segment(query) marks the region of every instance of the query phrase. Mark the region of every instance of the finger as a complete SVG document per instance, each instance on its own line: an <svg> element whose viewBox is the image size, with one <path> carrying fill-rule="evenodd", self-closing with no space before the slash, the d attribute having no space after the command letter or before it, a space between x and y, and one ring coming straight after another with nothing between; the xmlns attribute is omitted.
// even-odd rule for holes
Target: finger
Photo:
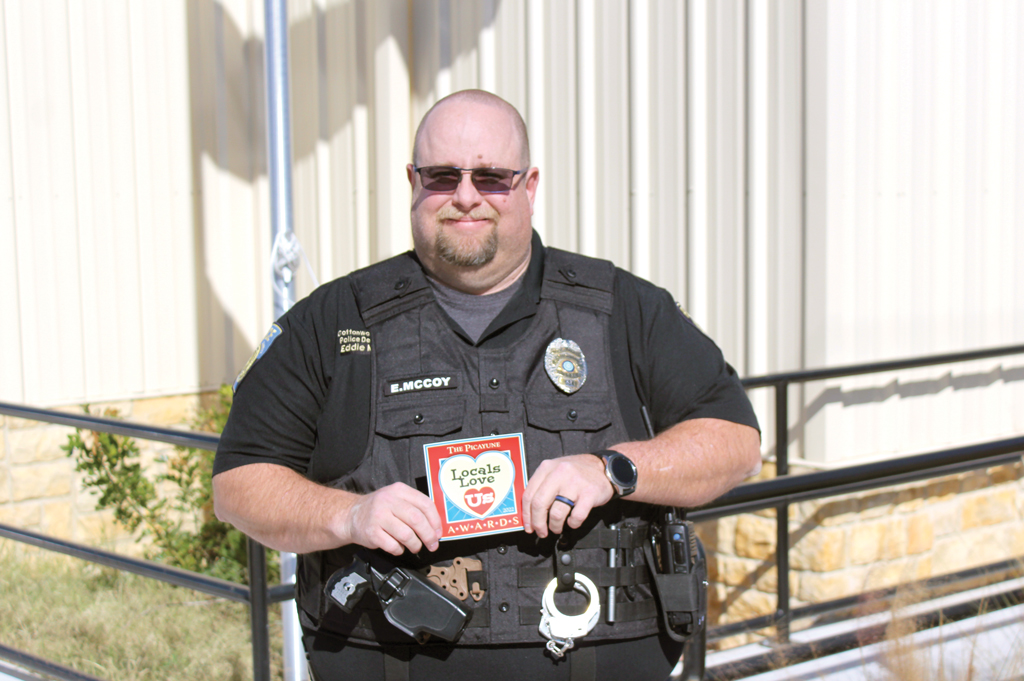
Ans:
<svg viewBox="0 0 1024 681"><path fill-rule="evenodd" d="M548 526L554 534L561 534L566 520L574 510L574 507L562 501L556 497L551 506L548 515L549 519Z"/></svg>
<svg viewBox="0 0 1024 681"><path fill-rule="evenodd" d="M393 509L396 515L413 529L424 544L435 547L441 536L441 523L440 516L433 501L423 493L402 483L396 483L386 488L389 492L382 501L386 508Z"/></svg>
<svg viewBox="0 0 1024 681"><path fill-rule="evenodd" d="M593 508L593 504L584 497L577 501L571 511L566 521L566 525L573 529L578 529L584 522Z"/></svg>
<svg viewBox="0 0 1024 681"><path fill-rule="evenodd" d="M527 533L533 533L536 522L532 512L533 504L538 490L544 482L546 460L538 468L530 478L524 491L522 500L524 529Z"/></svg>
<svg viewBox="0 0 1024 681"><path fill-rule="evenodd" d="M440 529L432 524L425 513L419 507L410 505L401 508L396 511L399 521L408 529L412 536L411 538L403 532L403 538L397 538L414 553L418 552L425 545L431 552L437 549L441 534Z"/></svg>
<svg viewBox="0 0 1024 681"><path fill-rule="evenodd" d="M530 506L532 527L539 538L545 538L548 534L548 529L552 521L549 516L555 495L553 490L549 493L544 488L535 493L534 497Z"/></svg>
<svg viewBox="0 0 1024 681"><path fill-rule="evenodd" d="M368 528L365 541L363 545L371 549L379 549L396 556L401 555L406 548L399 542L382 527L378 526L373 528Z"/></svg>

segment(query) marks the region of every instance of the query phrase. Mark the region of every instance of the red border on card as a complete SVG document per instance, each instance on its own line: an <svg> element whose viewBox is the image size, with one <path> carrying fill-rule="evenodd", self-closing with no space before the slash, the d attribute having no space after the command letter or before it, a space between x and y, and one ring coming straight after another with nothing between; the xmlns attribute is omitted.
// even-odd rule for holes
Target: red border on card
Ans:
<svg viewBox="0 0 1024 681"><path fill-rule="evenodd" d="M522 498L526 483L526 465L521 433L490 437L484 437L442 442L424 446L429 494L440 516L442 525L442 541L523 530ZM480 454L496 451L509 452L515 472L512 488L517 512L451 523L447 522L444 495L439 480L440 467L443 461L453 456L469 456L475 460Z"/></svg>

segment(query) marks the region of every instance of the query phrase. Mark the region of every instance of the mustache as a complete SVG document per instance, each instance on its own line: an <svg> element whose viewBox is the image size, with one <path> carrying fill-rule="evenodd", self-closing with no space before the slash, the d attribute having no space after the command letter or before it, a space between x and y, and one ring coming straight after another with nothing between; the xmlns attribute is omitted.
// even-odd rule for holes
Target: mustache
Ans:
<svg viewBox="0 0 1024 681"><path fill-rule="evenodd" d="M467 218L473 220L487 220L494 221L498 218L497 213L493 208L488 209L486 208L474 210L468 213L456 209L449 206L441 209L436 214L436 219L440 221L449 220L458 220Z"/></svg>

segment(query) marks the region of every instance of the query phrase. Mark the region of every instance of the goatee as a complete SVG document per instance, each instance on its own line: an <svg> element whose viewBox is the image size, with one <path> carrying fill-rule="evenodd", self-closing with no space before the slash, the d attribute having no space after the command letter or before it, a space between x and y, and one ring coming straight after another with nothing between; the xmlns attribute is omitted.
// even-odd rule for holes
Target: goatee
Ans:
<svg viewBox="0 0 1024 681"><path fill-rule="evenodd" d="M498 237L496 225L492 224L490 230L480 238L455 236L442 227L438 229L435 239L436 253L441 260L451 265L461 267L473 267L485 265L492 261L498 251Z"/></svg>

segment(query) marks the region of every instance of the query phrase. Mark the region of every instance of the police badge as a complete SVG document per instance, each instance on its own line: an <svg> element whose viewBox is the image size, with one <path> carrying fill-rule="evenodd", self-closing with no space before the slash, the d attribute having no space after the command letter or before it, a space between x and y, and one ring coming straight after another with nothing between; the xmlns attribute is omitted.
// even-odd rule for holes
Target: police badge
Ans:
<svg viewBox="0 0 1024 681"><path fill-rule="evenodd" d="M575 341L557 338L546 347L544 359L545 370L552 381L559 389L566 393L571 394L579 390L586 381L587 373L586 361L581 349Z"/></svg>

